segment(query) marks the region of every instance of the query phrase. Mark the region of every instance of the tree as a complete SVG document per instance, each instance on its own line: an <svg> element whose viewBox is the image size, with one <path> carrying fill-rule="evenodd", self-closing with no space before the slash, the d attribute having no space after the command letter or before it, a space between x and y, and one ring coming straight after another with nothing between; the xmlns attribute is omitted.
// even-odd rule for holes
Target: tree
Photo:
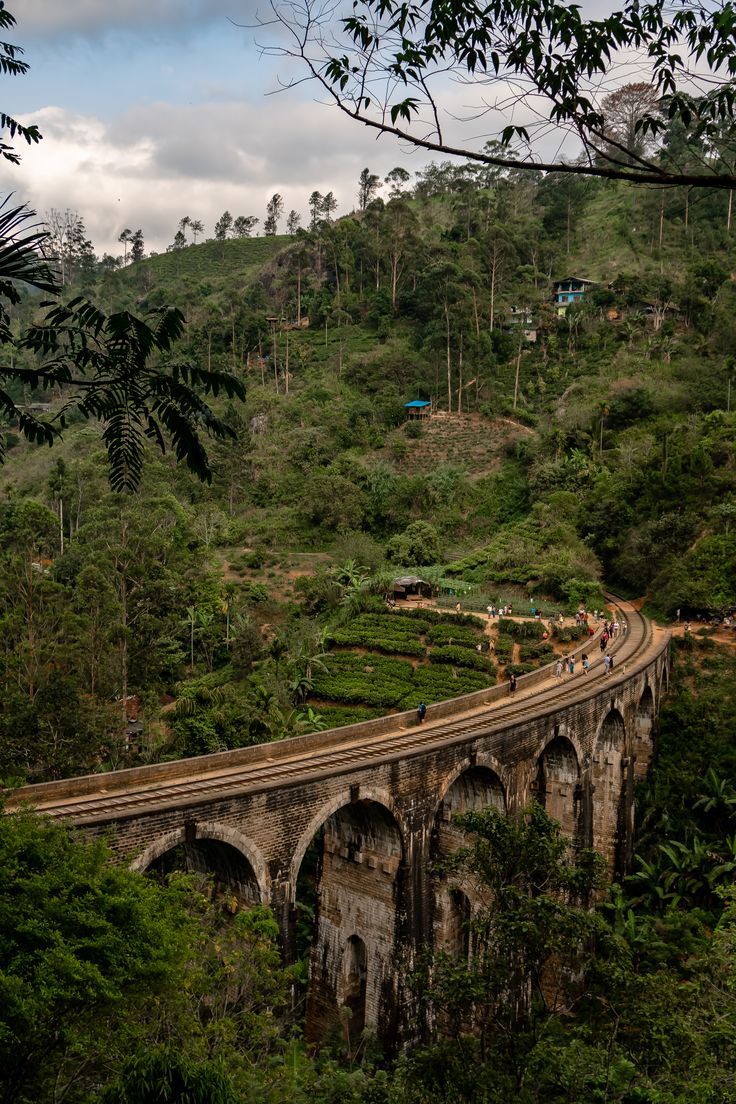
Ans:
<svg viewBox="0 0 736 1104"><path fill-rule="evenodd" d="M264 233L269 236L275 236L278 229L278 223L283 213L284 207L283 198L276 192L267 203L266 212L266 218L264 222Z"/></svg>
<svg viewBox="0 0 736 1104"><path fill-rule="evenodd" d="M240 238L245 238L250 237L253 230L260 220L254 216L246 216L240 215L235 218L232 227L233 236Z"/></svg>
<svg viewBox="0 0 736 1104"><path fill-rule="evenodd" d="M0 72L10 76L24 75L30 67L20 58L24 51L21 47L5 42L0 42ZM20 137L30 145L38 143L42 137L36 125L25 126L3 111L0 115L0 130L7 133L10 138ZM0 156L14 164L19 164L21 158L7 142L0 140ZM2 5L0 9L0 32L16 25L16 18Z"/></svg>
<svg viewBox="0 0 736 1104"><path fill-rule="evenodd" d="M650 131L642 131L640 123L647 117L659 117L662 111L658 94L652 86L644 81L625 85L602 99L601 106L605 139L604 154L606 159L612 162L618 160L633 165L645 157L651 157L656 150L657 136Z"/></svg>
<svg viewBox="0 0 736 1104"><path fill-rule="evenodd" d="M123 265L127 266L127 259L128 245L131 241L132 233L131 229L125 228L120 234L118 238L119 242L124 245L124 252Z"/></svg>
<svg viewBox="0 0 736 1104"><path fill-rule="evenodd" d="M204 231L203 223L199 220L192 220L189 225L193 235L195 246L197 243L197 237L203 233Z"/></svg>
<svg viewBox="0 0 736 1104"><path fill-rule="evenodd" d="M381 186L380 178L375 174L370 173L370 171L367 167L362 170L359 179L359 183L358 202L360 211L364 211L379 190Z"/></svg>
<svg viewBox="0 0 736 1104"><path fill-rule="evenodd" d="M125 311L107 316L82 296L67 304L52 306L42 322L32 325L16 344L44 359L35 368L1 367L0 380L19 381L30 387L66 387L68 396L57 427L36 420L18 411L20 428L29 439L51 444L64 424L65 412L73 409L84 418L101 420L105 426L103 437L109 459L111 484L117 490L134 490L139 484L147 438L165 452L167 434L177 456L202 478L211 481L211 473L200 435L203 428L220 438L234 434L195 392L194 385L211 394L222 390L229 396L244 397L243 386L235 377L182 362L161 363L183 332L184 318L177 308L157 309L142 320ZM10 396L0 390L0 405L15 416L17 408Z"/></svg>
<svg viewBox="0 0 736 1104"><path fill-rule="evenodd" d="M138 228L133 234L130 239L131 245L131 261L134 263L143 259L145 246L142 229Z"/></svg>
<svg viewBox="0 0 736 1104"><path fill-rule="evenodd" d="M401 167L396 167L389 172L385 178L385 182L390 188L390 198L401 198L404 196L405 188L410 179L410 175L408 171Z"/></svg>
<svg viewBox="0 0 736 1104"><path fill-rule="evenodd" d="M233 226L233 219L229 211L226 210L215 224L214 233L215 239L219 241L225 241Z"/></svg>
<svg viewBox="0 0 736 1104"><path fill-rule="evenodd" d="M290 236L295 236L300 227L301 221L301 217L296 211L292 209L287 218L287 231Z"/></svg>
<svg viewBox="0 0 736 1104"><path fill-rule="evenodd" d="M189 216L185 216L180 219L178 229L186 239L186 229L190 226L191 222L191 218Z"/></svg>
<svg viewBox="0 0 736 1104"><path fill-rule="evenodd" d="M402 534L396 536L389 541L386 548L387 559L402 566L425 566L440 562L442 553L439 535L435 527L426 521L419 520L409 524Z"/></svg>
<svg viewBox="0 0 736 1104"><path fill-rule="evenodd" d="M79 1083L91 1085L114 1054L121 1056L136 1034L135 1024L155 1013L156 1000L179 971L187 942L175 900L149 881L111 864L104 844L77 845L63 828L25 813L0 817L0 951L2 1000L0 1004L0 1062L3 1098L6 1104L59 1099ZM49 1092L56 1081L58 1096Z"/></svg>
<svg viewBox="0 0 736 1104"><path fill-rule="evenodd" d="M510 1092L523 1086L532 1053L555 1017L579 1000L587 982L587 971L604 945L615 954L615 941L604 920L588 907L594 890L601 885L602 860L592 852L584 852L572 859L559 825L536 803L513 815L488 808L456 816L455 825L467 834L468 842L440 864L446 894L454 887L471 895L474 904L464 924L470 955L440 950L434 956L425 981L424 1005L435 1033L452 1037L477 1031L481 1055L493 1054L498 1071L510 1079L499 1099L510 1099Z"/></svg>
<svg viewBox="0 0 736 1104"><path fill-rule="evenodd" d="M736 40L730 18L721 18L719 6L682 4L673 12L661 2L642 9L639 0L625 0L622 8L600 19L586 19L579 5L572 8L552 0L522 0L521 6L501 0L470 8L429 0L404 5L401 0L361 0L344 20L313 0L276 7L277 18L290 35L291 46L274 46L272 52L299 59L333 103L350 118L408 143L484 164L529 171L542 170L651 183L734 189L735 173L714 161L688 171L625 148L610 152L599 89L617 51L648 58L641 71L672 120L678 120L690 136L709 135L725 120L733 119L736 100ZM440 120L449 113L457 130L457 114L442 100L449 74L466 84L478 86L477 108L469 107L465 123L471 128L466 146L448 144ZM505 122L514 108L527 108L540 121L526 126L506 121L499 136L503 148L478 151L473 142L479 113L500 110ZM543 142L551 122L583 146L582 156L549 161L533 154L537 144ZM638 123L636 134L661 134L667 126L659 111L647 110ZM525 142L528 155L514 154L512 142Z"/></svg>
<svg viewBox="0 0 736 1104"><path fill-rule="evenodd" d="M321 212L324 216L325 220L329 223L333 214L337 208L338 203L332 191L329 191L322 199L321 208Z"/></svg>
<svg viewBox="0 0 736 1104"><path fill-rule="evenodd" d="M87 239L83 220L78 212L67 209L63 211L53 208L46 214L47 241L43 243L44 253L58 264L62 285L72 282L80 267L94 267L94 253L91 243ZM130 240L130 230L125 230L119 239L121 242Z"/></svg>
<svg viewBox="0 0 736 1104"><path fill-rule="evenodd" d="M167 251L176 251L185 247L186 245L186 238L184 234L181 230L177 230L172 245L167 248Z"/></svg>
<svg viewBox="0 0 736 1104"><path fill-rule="evenodd" d="M310 220L309 229L312 231L316 230L322 213L322 208L323 198L320 192L315 190L311 194L309 198Z"/></svg>

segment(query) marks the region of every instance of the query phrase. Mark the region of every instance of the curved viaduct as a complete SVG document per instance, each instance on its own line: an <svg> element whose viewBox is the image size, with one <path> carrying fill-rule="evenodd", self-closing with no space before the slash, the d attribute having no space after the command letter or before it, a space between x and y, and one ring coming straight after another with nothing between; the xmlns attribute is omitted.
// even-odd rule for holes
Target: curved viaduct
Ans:
<svg viewBox="0 0 736 1104"><path fill-rule="evenodd" d="M615 672L606 677L597 646L591 670L558 682L549 667L523 677L513 700L504 685L430 707L421 727L412 712L285 741L188 760L26 787L7 796L8 812L24 801L93 835L107 834L116 855L136 869L165 868L174 848L183 848L190 868L209 871L246 901L270 903L279 920L287 955L294 952L297 882L307 850L316 866L317 912L312 948L307 1024L311 1037L323 1035L345 1005L352 1009L354 1031L365 1025L390 1039L400 1036L408 1018L401 978L417 947L430 943L463 952L464 922L474 907L470 896L430 871L433 860L459 846L452 814L489 805L512 811L536 797L559 822L574 846L597 848L605 858L612 875L626 869L631 853L635 782L646 774L653 750L654 725L669 673L669 635L652 627L632 606L619 602L619 614L629 629L614 642Z"/></svg>

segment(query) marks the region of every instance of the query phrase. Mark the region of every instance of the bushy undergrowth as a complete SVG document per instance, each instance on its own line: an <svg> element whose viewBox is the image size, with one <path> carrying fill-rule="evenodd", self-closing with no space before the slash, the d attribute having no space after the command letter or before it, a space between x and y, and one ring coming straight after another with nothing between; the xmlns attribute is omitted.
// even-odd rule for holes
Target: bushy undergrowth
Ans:
<svg viewBox="0 0 736 1104"><path fill-rule="evenodd" d="M492 670L494 666L492 659L486 654L480 653L474 649L452 645L447 645L433 648L430 654L430 662L444 664L448 663L477 670L486 671Z"/></svg>
<svg viewBox="0 0 736 1104"><path fill-rule="evenodd" d="M516 641L541 641L547 629L544 623L533 619L517 621L502 617L499 621L499 634L510 637Z"/></svg>

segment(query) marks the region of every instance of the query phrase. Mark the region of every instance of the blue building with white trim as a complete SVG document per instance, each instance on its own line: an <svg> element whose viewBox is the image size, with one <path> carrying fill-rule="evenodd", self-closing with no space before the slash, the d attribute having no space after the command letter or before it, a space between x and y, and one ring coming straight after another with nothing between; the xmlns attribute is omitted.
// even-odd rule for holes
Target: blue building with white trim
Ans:
<svg viewBox="0 0 736 1104"><path fill-rule="evenodd" d="M553 283L553 296L559 315L563 315L569 305L582 302L587 291L595 285L593 281L575 276L569 276Z"/></svg>

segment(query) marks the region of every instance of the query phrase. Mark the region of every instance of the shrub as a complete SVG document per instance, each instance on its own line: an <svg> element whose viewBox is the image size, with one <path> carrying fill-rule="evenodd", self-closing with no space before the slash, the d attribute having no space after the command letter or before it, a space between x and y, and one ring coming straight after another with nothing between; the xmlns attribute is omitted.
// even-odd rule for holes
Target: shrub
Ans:
<svg viewBox="0 0 736 1104"><path fill-rule="evenodd" d="M423 435L423 429L421 425L418 421L410 421L405 424L404 431L406 436L411 439L420 439Z"/></svg>
<svg viewBox="0 0 736 1104"><path fill-rule="evenodd" d="M531 672L537 669L537 665L533 663L516 663L508 666L506 669L507 674L512 673L516 675L517 677Z"/></svg>
<svg viewBox="0 0 736 1104"><path fill-rule="evenodd" d="M521 660L524 662L538 660L550 661L554 656L554 649L548 642L543 642L538 644L524 645L520 649Z"/></svg>
<svg viewBox="0 0 736 1104"><path fill-rule="evenodd" d="M391 538L386 547L386 555L388 559L399 565L408 567L438 563L441 558L441 551L439 534L433 525L427 522L419 520L409 524L403 533Z"/></svg>
<svg viewBox="0 0 736 1104"><path fill-rule="evenodd" d="M397 634L390 636L380 636L367 630L354 629L350 627L346 629L335 630L330 635L329 640L336 645L351 647L365 647L389 654L399 654L423 657L426 653L424 646L413 637L405 634Z"/></svg>
<svg viewBox="0 0 736 1104"><path fill-rule="evenodd" d="M467 648L452 645L436 647L430 654L430 662L435 663L448 663L477 670L491 670L495 666L489 656Z"/></svg>
<svg viewBox="0 0 736 1104"><path fill-rule="evenodd" d="M561 643L569 643L580 640L589 634L586 627L575 625L571 626L559 625L554 625L552 633L553 637Z"/></svg>
<svg viewBox="0 0 736 1104"><path fill-rule="evenodd" d="M502 617L499 621L499 632L512 638L517 641L540 641L547 630L546 626L540 621L532 620L516 621Z"/></svg>
<svg viewBox="0 0 736 1104"><path fill-rule="evenodd" d="M428 642L434 645L455 645L460 647L475 648L478 642L483 640L483 634L479 631L475 631L469 627L445 624L430 626L427 637Z"/></svg>
<svg viewBox="0 0 736 1104"><path fill-rule="evenodd" d="M259 604L268 601L269 595L268 590L265 585L252 582L244 584L241 592L246 602L250 604Z"/></svg>

